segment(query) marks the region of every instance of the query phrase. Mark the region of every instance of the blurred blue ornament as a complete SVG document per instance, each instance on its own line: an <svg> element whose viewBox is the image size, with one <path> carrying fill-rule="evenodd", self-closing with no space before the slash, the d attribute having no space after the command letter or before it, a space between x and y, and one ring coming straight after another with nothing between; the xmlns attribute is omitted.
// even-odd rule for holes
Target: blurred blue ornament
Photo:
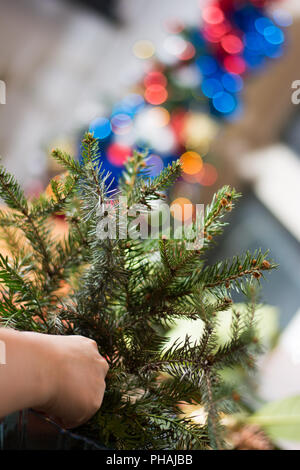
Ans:
<svg viewBox="0 0 300 470"><path fill-rule="evenodd" d="M199 67L203 75L208 76L214 74L218 69L218 65L216 60L212 57L208 55L204 55L199 57L196 61L196 63Z"/></svg>
<svg viewBox="0 0 300 470"><path fill-rule="evenodd" d="M250 50L260 52L258 51L262 51L265 43L264 37L260 34L256 32L247 32L245 35L244 39L244 43L246 47Z"/></svg>
<svg viewBox="0 0 300 470"><path fill-rule="evenodd" d="M263 35L266 28L272 26L274 26L274 24L271 19L270 19L266 17L262 16L258 18L254 22L256 30L261 34Z"/></svg>
<svg viewBox="0 0 300 470"><path fill-rule="evenodd" d="M214 78L206 78L208 79L204 79L201 85L202 92L203 92L205 96L209 98L213 98L218 92L223 91L223 87L221 81Z"/></svg>
<svg viewBox="0 0 300 470"><path fill-rule="evenodd" d="M283 31L278 27L274 26L268 26L264 31L264 36L267 41L271 44L278 45L283 43L285 38Z"/></svg>
<svg viewBox="0 0 300 470"><path fill-rule="evenodd" d="M213 105L217 111L218 111L223 114L227 114L231 113L236 109L237 105L237 103L234 97L229 93L223 91L216 94L213 98Z"/></svg>
<svg viewBox="0 0 300 470"><path fill-rule="evenodd" d="M90 123L89 130L92 134L93 133L95 138L100 139L102 140L107 138L111 133L112 129L111 128L111 124L108 118L100 117L95 119Z"/></svg>
<svg viewBox="0 0 300 470"><path fill-rule="evenodd" d="M243 88L243 80L241 76L236 74L226 73L224 73L222 77L222 83L224 88L228 91L233 93L237 93L241 91Z"/></svg>

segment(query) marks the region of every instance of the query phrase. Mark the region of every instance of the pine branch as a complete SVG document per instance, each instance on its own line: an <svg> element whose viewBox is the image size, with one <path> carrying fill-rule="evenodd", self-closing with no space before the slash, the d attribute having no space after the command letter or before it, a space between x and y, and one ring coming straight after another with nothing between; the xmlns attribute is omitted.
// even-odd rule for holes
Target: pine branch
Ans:
<svg viewBox="0 0 300 470"><path fill-rule="evenodd" d="M90 133L86 133L82 142L82 161L78 162L59 150L53 150L53 157L62 164L68 173L51 181L51 195L43 195L29 204L16 180L2 168L0 172L0 191L11 210L0 211L0 225L3 237L7 239L13 227L26 235L26 246L15 237L10 240L11 258L0 257L0 323L16 328L59 334L80 334L94 339L110 366L102 409L79 431L115 449L223 449L223 430L219 420L223 413L230 413L237 408L231 389L222 378L222 372L228 367L254 368L254 355L259 351L256 331L254 282L277 266L267 259L267 254L256 251L208 266L203 255L226 226L225 218L240 195L227 186L221 189L206 210L204 221L204 246L199 250L187 250L187 240L140 240L124 239L117 234L113 239L99 236L99 227L107 221L105 212L118 209L117 196L127 196L128 223L133 219L128 212L136 203L152 208L152 201L163 199L163 193L180 174L180 163L176 162L165 169L157 178L151 179L146 154L136 152L128 158L118 191L111 191L111 176L103 171L98 142ZM167 348L166 330L179 318L203 321L203 331L197 341L179 339ZM223 345L218 338L218 312L229 309L232 316L229 339ZM68 225L68 233L62 241L53 238L49 216L62 213ZM184 415L180 406L184 403L195 404L205 410L206 422L200 425ZM241 314L231 299L231 287L251 295L246 314Z"/></svg>

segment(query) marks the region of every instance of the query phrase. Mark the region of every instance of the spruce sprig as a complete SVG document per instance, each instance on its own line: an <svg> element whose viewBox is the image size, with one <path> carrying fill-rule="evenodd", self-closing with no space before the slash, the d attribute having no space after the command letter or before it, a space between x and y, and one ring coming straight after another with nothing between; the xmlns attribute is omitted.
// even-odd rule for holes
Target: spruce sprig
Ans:
<svg viewBox="0 0 300 470"><path fill-rule="evenodd" d="M0 212L0 232L3 239L9 241L10 256L0 256L0 323L5 326L54 334L80 334L94 339L110 366L104 400L100 410L79 432L111 448L123 449L221 449L225 447L224 430L220 423L222 414L235 411L237 406L232 387L223 382L222 373L226 367L253 368L255 355L259 348L255 327L255 286L265 274L277 266L260 250L208 265L205 255L226 225L225 217L233 208L240 195L227 185L219 191L205 211L203 248L188 251L185 240L166 239L150 240L123 238L117 231L115 239L98 237L98 227L107 219L102 204L118 209L117 197L127 196L127 212L137 203L150 208L154 200L163 200L165 191L180 174L180 161L170 165L155 179L150 179L146 153L136 152L128 158L118 191L111 190L111 176L103 170L97 140L88 132L82 140L82 164L57 149L52 154L67 172L62 178L51 181L51 196L45 194L29 202L15 179L2 167L0 173L0 194L9 207ZM167 346L166 330L181 318L203 322L203 330L197 341L179 339ZM220 344L218 337L218 313L227 310L231 315L230 336L226 344ZM242 316L235 307L232 297L233 288L251 296L248 313ZM58 213L64 216L69 229L63 240L53 236L52 227L53 219ZM192 404L202 410L206 418L201 425L182 412L182 403ZM16 231L16 237L8 236L11 229Z"/></svg>

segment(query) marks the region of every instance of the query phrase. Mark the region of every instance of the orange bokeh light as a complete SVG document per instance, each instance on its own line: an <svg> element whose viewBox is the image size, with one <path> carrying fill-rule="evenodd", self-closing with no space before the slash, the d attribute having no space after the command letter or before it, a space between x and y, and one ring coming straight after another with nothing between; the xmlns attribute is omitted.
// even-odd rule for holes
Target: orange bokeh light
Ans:
<svg viewBox="0 0 300 470"><path fill-rule="evenodd" d="M172 203L170 209L171 214L175 219L180 220L188 220L192 218L193 214L193 205L191 201L187 198L181 197L177 197ZM187 206L189 207L184 207Z"/></svg>
<svg viewBox="0 0 300 470"><path fill-rule="evenodd" d="M210 186L212 185L217 181L218 175L216 168L211 164L209 163L204 163L202 170L201 170L197 176L197 180L201 185L206 186Z"/></svg>
<svg viewBox="0 0 300 470"><path fill-rule="evenodd" d="M189 175L194 175L200 172L203 166L203 162L201 157L197 152L191 151L187 151L181 156L180 160L182 164L182 166L183 172Z"/></svg>

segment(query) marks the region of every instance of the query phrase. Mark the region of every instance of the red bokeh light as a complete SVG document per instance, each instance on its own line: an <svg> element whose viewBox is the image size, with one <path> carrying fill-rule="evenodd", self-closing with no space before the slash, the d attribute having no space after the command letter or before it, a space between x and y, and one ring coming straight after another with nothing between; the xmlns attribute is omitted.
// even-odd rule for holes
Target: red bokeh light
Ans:
<svg viewBox="0 0 300 470"><path fill-rule="evenodd" d="M207 23L215 25L216 24L222 23L224 19L224 14L222 10L217 6L208 6L203 9L203 20Z"/></svg>
<svg viewBox="0 0 300 470"><path fill-rule="evenodd" d="M160 85L164 87L167 85L167 79L163 73L158 71L151 71L153 72L149 72L144 79L144 84L146 88L153 85Z"/></svg>
<svg viewBox="0 0 300 470"><path fill-rule="evenodd" d="M238 56L226 56L224 60L224 68L225 68L227 72L235 74L241 74L245 72L246 68L246 64L243 58Z"/></svg>
<svg viewBox="0 0 300 470"><path fill-rule="evenodd" d="M222 46L225 51L230 54L238 54L242 52L243 48L244 48L243 43L239 37L233 34L228 34L222 38L221 43Z"/></svg>
<svg viewBox="0 0 300 470"><path fill-rule="evenodd" d="M163 103L167 100L168 96L168 93L166 89L161 85L154 84L146 88L144 96L145 96L145 100L149 103L153 105L159 105Z"/></svg>
<svg viewBox="0 0 300 470"><path fill-rule="evenodd" d="M107 151L107 156L108 160L112 165L117 166L123 166L128 157L132 155L132 151L131 147L125 145L117 144L119 143L114 143L109 146L109 147Z"/></svg>
<svg viewBox="0 0 300 470"><path fill-rule="evenodd" d="M216 25L210 25L204 28L203 30L203 34L206 39L211 42L219 42L224 35L230 31L231 27L229 23L228 22L224 22Z"/></svg>

